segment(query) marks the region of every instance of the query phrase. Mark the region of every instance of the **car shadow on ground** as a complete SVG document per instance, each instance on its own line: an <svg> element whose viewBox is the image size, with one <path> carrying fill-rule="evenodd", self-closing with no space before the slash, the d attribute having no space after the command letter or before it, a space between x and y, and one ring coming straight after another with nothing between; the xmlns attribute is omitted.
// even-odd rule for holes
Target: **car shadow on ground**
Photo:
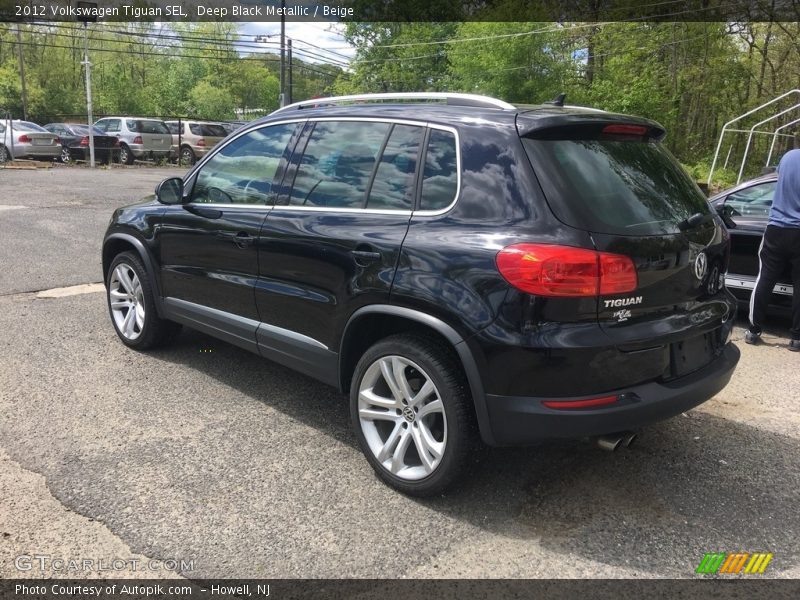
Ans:
<svg viewBox="0 0 800 600"><path fill-rule="evenodd" d="M444 496L414 502L498 535L515 539L534 539L547 549L609 564L667 576L689 576L705 552L774 552L773 572L795 567L800 556L796 534L800 519L800 444L794 439L696 410L644 429L634 447L610 453L599 450L587 440L554 442L526 448L486 448L477 452L460 486ZM294 419L359 451L349 424L347 398L332 388L271 362L197 332L185 329L172 346L152 353L153 358L195 369ZM675 557L664 564L694 564L689 571L657 570L657 562L668 555Z"/></svg>

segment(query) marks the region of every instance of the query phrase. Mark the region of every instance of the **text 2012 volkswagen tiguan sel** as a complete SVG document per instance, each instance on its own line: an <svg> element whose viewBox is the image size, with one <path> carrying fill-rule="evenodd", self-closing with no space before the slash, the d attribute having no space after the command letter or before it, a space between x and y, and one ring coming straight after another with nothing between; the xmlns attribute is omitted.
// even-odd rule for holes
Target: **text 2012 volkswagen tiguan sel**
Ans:
<svg viewBox="0 0 800 600"><path fill-rule="evenodd" d="M657 123L639 118L559 105L515 106L490 98L449 93L328 98L288 106L239 130L216 147L184 177L164 180L151 200L115 211L104 241L102 258L110 315L122 342L140 351L168 341L182 323L307 374L349 393L353 428L367 459L381 478L403 492L418 495L439 493L456 478L477 435L490 445L522 444L541 439L618 434L683 412L711 398L729 382L740 353L729 341L736 302L723 286L730 242L724 226L695 185L660 142L665 133Z"/></svg>

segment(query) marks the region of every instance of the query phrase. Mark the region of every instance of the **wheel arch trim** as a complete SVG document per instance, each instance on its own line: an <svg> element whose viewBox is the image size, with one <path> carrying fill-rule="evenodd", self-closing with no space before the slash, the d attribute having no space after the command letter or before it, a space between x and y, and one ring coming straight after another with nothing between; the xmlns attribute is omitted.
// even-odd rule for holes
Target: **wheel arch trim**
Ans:
<svg viewBox="0 0 800 600"><path fill-rule="evenodd" d="M345 390L345 385L342 360L349 331L353 325L363 317L371 315L380 315L411 320L421 324L433 330L444 337L452 346L456 352L467 379L474 405L480 432L483 441L489 445L496 445L495 439L492 433L483 385L479 370L471 349L464 338L450 325L436 317L421 311L405 307L392 305L377 304L360 308L353 313L348 320L342 333L339 351L339 390Z"/></svg>
<svg viewBox="0 0 800 600"><path fill-rule="evenodd" d="M103 258L103 285L107 285L109 268L113 260L113 256L109 256L108 260L106 260L106 249L110 241L119 241L127 243L133 247L141 259L146 269L148 281L154 293L154 300L159 317L164 317L164 313L160 285L156 276L155 263L152 259L151 255L145 244L138 238L128 233L114 232L106 236L103 242L103 248L102 252Z"/></svg>

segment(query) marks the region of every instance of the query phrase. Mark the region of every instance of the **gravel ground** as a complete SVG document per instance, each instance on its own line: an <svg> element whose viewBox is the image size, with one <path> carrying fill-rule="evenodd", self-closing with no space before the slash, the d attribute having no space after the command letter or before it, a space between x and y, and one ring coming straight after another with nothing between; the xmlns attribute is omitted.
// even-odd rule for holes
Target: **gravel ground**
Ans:
<svg viewBox="0 0 800 600"><path fill-rule="evenodd" d="M151 168L102 170L56 168L36 171L0 171L0 332L0 577L41 574L16 572L13 557L36 552L60 556L176 558L194 562L189 577L585 577L608 578L690 577L706 551L767 551L776 554L766 575L800 577L800 547L796 536L800 522L800 418L797 411L800 357L785 350L786 323L776 320L760 348L743 345L741 327L735 333L743 358L731 384L714 399L685 415L645 429L635 447L609 455L579 440L530 448L484 450L477 455L462 486L444 497L422 501L395 494L376 480L350 433L345 400L333 389L202 334L185 330L171 347L143 355L126 349L116 338L97 286L41 297L34 291L100 281L100 241L112 209L151 192L157 181L180 170Z"/></svg>

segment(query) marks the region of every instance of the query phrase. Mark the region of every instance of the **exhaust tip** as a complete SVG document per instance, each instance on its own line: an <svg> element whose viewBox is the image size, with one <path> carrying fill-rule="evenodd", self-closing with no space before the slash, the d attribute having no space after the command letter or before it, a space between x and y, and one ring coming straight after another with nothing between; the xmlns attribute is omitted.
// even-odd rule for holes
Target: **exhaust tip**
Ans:
<svg viewBox="0 0 800 600"><path fill-rule="evenodd" d="M632 447L638 438L638 434L633 432L629 432L623 436L622 440L622 444L627 448Z"/></svg>
<svg viewBox="0 0 800 600"><path fill-rule="evenodd" d="M596 445L601 449L606 451L613 452L617 450L622 443L622 438L617 436L601 436L596 439Z"/></svg>

